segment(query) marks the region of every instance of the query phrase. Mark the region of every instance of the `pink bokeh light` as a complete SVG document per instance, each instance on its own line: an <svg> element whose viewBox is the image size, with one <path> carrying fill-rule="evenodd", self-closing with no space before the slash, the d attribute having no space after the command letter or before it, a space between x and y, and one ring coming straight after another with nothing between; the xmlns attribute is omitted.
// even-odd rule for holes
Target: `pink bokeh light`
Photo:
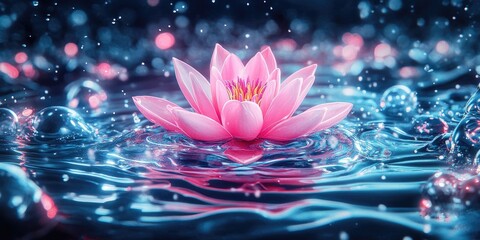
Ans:
<svg viewBox="0 0 480 240"><path fill-rule="evenodd" d="M74 43L70 43L72 42L65 44L64 50L65 54L69 57L75 57L78 52L78 46Z"/></svg>
<svg viewBox="0 0 480 240"><path fill-rule="evenodd" d="M175 37L170 33L167 32L158 34L155 39L155 43L158 48L162 50L165 50L171 48L175 43Z"/></svg>

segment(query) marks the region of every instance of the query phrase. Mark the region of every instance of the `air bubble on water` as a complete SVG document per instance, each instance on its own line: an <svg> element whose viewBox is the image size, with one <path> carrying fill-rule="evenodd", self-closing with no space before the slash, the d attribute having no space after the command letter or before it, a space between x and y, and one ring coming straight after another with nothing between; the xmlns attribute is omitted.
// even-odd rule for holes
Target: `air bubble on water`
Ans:
<svg viewBox="0 0 480 240"><path fill-rule="evenodd" d="M455 202L454 198L458 195L457 188L460 182L458 176L448 173L437 173L427 181L427 182L422 188L422 193L423 197L420 202L420 211L423 216L439 220L445 221L451 218L456 216L458 206L455 206Z"/></svg>
<svg viewBox="0 0 480 240"><path fill-rule="evenodd" d="M36 113L27 129L27 134L34 138L36 140L42 142L57 141L64 142L73 140L92 141L95 137L95 132L93 128L85 122L83 118L78 113L71 109L61 106L52 106L43 109L37 113Z"/></svg>
<svg viewBox="0 0 480 240"><path fill-rule="evenodd" d="M32 181L30 180L22 169L18 167L0 162L0 209L2 209L2 214L0 214L0 221L2 224L2 229L7 229L10 231L2 231L0 235L5 239L28 239L36 233L36 237L40 237L43 232L55 223L51 220L57 215L57 209L51 198L43 193L41 189Z"/></svg>
<svg viewBox="0 0 480 240"><path fill-rule="evenodd" d="M4 139L16 136L17 132L18 124L18 120L17 116L12 110L5 108L0 108L0 139Z"/></svg>
<svg viewBox="0 0 480 240"><path fill-rule="evenodd" d="M89 114L97 114L101 112L100 110L105 104L106 106L107 95L101 86L95 82L87 79L82 79L71 83L65 87L66 97L66 104L68 107L81 110Z"/></svg>
<svg viewBox="0 0 480 240"><path fill-rule="evenodd" d="M439 117L431 116L427 115L423 115L421 116L415 117L413 121L412 122L412 127L415 133L428 137L432 137L432 138L438 135L448 132L449 128L449 127L447 123L443 118Z"/></svg>
<svg viewBox="0 0 480 240"><path fill-rule="evenodd" d="M466 115L467 114L472 114L479 115L480 117L480 87L470 98L467 102L464 109Z"/></svg>
<svg viewBox="0 0 480 240"><path fill-rule="evenodd" d="M451 145L450 148L449 162L455 167L471 166L475 166L477 163L475 157L480 148L480 118L471 115L467 115L461 120L453 131L450 140Z"/></svg>
<svg viewBox="0 0 480 240"><path fill-rule="evenodd" d="M389 116L396 117L405 117L411 115L413 115L416 110L417 106L417 97L415 92L411 91L411 89L406 86L402 85L396 85L387 89L383 94L380 101L380 106L383 113Z"/></svg>

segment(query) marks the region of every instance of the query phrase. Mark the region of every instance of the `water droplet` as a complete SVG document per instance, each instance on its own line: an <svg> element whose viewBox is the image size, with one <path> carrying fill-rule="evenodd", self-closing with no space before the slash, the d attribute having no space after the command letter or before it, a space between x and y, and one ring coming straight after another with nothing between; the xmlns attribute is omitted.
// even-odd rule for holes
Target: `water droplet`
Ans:
<svg viewBox="0 0 480 240"><path fill-rule="evenodd" d="M135 113L132 114L132 115L134 122L135 123L139 123L141 121L137 114Z"/></svg>
<svg viewBox="0 0 480 240"><path fill-rule="evenodd" d="M448 132L449 127L446 121L443 119L439 117L431 116L417 116L412 122L412 127L414 131L418 134L428 136L433 138L434 137L441 134Z"/></svg>
<svg viewBox="0 0 480 240"><path fill-rule="evenodd" d="M0 238L5 239L18 239L29 238L28 234L36 232L40 234L46 229L54 224L52 220L56 215L57 209L50 197L42 193L41 189L30 180L24 172L18 167L4 163L0 163L0 194L0 209L2 209L2 214L0 214L0 222L2 222L2 230L0 233Z"/></svg>
<svg viewBox="0 0 480 240"><path fill-rule="evenodd" d="M66 105L71 108L77 109L81 109L87 113L92 114L97 114L101 112L100 108L106 104L107 97L106 93L100 85L95 82L88 80L83 79L73 82L66 86L65 90L66 94Z"/></svg>
<svg viewBox="0 0 480 240"><path fill-rule="evenodd" d="M32 1L32 5L36 7L39 5L39 1Z"/></svg>
<svg viewBox="0 0 480 240"><path fill-rule="evenodd" d="M94 129L86 123L82 117L75 111L62 106L53 106L42 109L35 115L32 121L30 129L32 132L32 136L37 140L42 142L54 140L64 142L68 140L93 140L95 136Z"/></svg>
<svg viewBox="0 0 480 240"><path fill-rule="evenodd" d="M10 138L16 136L18 124L18 120L17 116L14 112L9 109L4 108L0 108L0 137L4 139L6 138Z"/></svg>
<svg viewBox="0 0 480 240"><path fill-rule="evenodd" d="M415 112L417 105L417 100L416 93L411 91L409 88L403 85L396 85L387 89L381 97L380 106L385 114L394 117L403 117L411 115Z"/></svg>

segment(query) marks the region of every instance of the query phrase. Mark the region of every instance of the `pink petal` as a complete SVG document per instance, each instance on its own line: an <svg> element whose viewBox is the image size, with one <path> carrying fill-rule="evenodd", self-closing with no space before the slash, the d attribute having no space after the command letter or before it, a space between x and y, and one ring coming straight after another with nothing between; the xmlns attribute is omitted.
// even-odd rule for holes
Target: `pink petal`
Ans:
<svg viewBox="0 0 480 240"><path fill-rule="evenodd" d="M353 106L353 104L346 102L334 102L330 103L322 104L315 106L317 107L321 107L326 109L327 111L324 118L321 123L319 123L312 132L315 132L323 130L331 127L335 125L344 119L350 112Z"/></svg>
<svg viewBox="0 0 480 240"><path fill-rule="evenodd" d="M190 72L190 77L192 85L195 100L199 109L199 113L209 117L218 122L220 122L216 111L212 103L211 98L212 97L207 96L207 93L201 87L198 80L194 74Z"/></svg>
<svg viewBox="0 0 480 240"><path fill-rule="evenodd" d="M216 90L217 108L220 113L223 108L223 107L228 100L230 100L225 86L224 85L221 81L217 81L216 86L217 84ZM221 113L220 116L221 118Z"/></svg>
<svg viewBox="0 0 480 240"><path fill-rule="evenodd" d="M237 79L244 68L244 66L242 62L239 57L234 54L229 54L226 58L221 71L223 80L227 82L233 81L237 81Z"/></svg>
<svg viewBox="0 0 480 240"><path fill-rule="evenodd" d="M222 79L221 75L219 71L216 67L211 67L210 76L210 82L212 97L212 103L215 108L216 111L218 116L220 116L221 107L220 109L218 109L217 105L217 98L216 93L217 81L222 81Z"/></svg>
<svg viewBox="0 0 480 240"><path fill-rule="evenodd" d="M294 110L295 105L300 93L301 88L303 81L300 77L294 80L289 82L284 88L280 89L279 93L272 101L265 115L264 120L264 126L263 130L266 131L270 126L279 121L284 119L292 114Z"/></svg>
<svg viewBox="0 0 480 240"><path fill-rule="evenodd" d="M203 75L202 75L196 70L192 67L184 62L175 58L173 58L174 67L177 81L182 92L189 103L198 113L199 111L199 107L196 103L194 96L193 89L186 85L191 82L190 73L191 73L197 78L195 78L208 97L211 97L211 91L210 86L208 82Z"/></svg>
<svg viewBox="0 0 480 240"><path fill-rule="evenodd" d="M204 141L218 141L232 138L231 135L227 132L223 126L214 120L210 118L200 114L184 110L184 109L175 108L171 110L174 115L176 123L178 127L184 134L193 139Z"/></svg>
<svg viewBox="0 0 480 240"><path fill-rule="evenodd" d="M276 94L277 86L280 84L276 81L269 81L267 83L261 99L260 106L264 117L272 101Z"/></svg>
<svg viewBox="0 0 480 240"><path fill-rule="evenodd" d="M133 99L135 104L141 113L150 121L165 128L166 129L172 131L178 131L178 127L176 125L174 116L170 109L175 108L180 108L179 106L171 102L164 99L150 96L134 96Z"/></svg>
<svg viewBox="0 0 480 240"><path fill-rule="evenodd" d="M267 82L271 81L275 81L276 83L275 95L279 93L278 92L280 88L281 82L280 84L281 74L281 70L279 68L275 68L273 72L271 72L267 81Z"/></svg>
<svg viewBox="0 0 480 240"><path fill-rule="evenodd" d="M244 72L242 72L241 77L244 79L249 79L249 81L259 81L264 83L268 80L269 74L268 68L264 58L263 57L261 53L257 53L254 57L249 60L245 67Z"/></svg>
<svg viewBox="0 0 480 240"><path fill-rule="evenodd" d="M263 119L262 112L260 108L256 103L249 101L245 101L241 102L236 100L227 101L223 107L221 117L223 125L228 132L235 138L244 140L249 141L255 139L261 131L263 124Z"/></svg>
<svg viewBox="0 0 480 240"><path fill-rule="evenodd" d="M226 58L230 53L230 52L223 48L220 44L216 44L215 47L212 57L210 65L210 70L212 67L216 67L218 69L222 69L224 63Z"/></svg>
<svg viewBox="0 0 480 240"><path fill-rule="evenodd" d="M311 76L314 76L317 66L318 65L315 64L308 66L301 69L295 72L282 82L281 88L285 87L288 83L298 78L306 79Z"/></svg>
<svg viewBox="0 0 480 240"><path fill-rule="evenodd" d="M295 105L292 112L289 116L289 117L293 115L295 111L296 111L303 101L308 93L314 82L315 78L314 76L311 76L306 79L303 80L302 88L299 96L296 101Z"/></svg>
<svg viewBox="0 0 480 240"><path fill-rule="evenodd" d="M258 143L254 143L236 140L234 139L221 146L226 148L224 155L229 158L229 159L238 163L246 165L256 161L263 156L263 151L259 146L258 148Z"/></svg>
<svg viewBox="0 0 480 240"><path fill-rule="evenodd" d="M268 70L269 73L273 72L277 67L277 65L276 60L272 51L270 47L266 47L265 49L261 51L261 53L266 62Z"/></svg>
<svg viewBox="0 0 480 240"><path fill-rule="evenodd" d="M315 106L298 115L284 120L280 122L276 125L270 130L266 133L262 135L262 138L274 140L286 141L294 139L307 134L311 132L322 120L325 116L327 109L321 106Z"/></svg>

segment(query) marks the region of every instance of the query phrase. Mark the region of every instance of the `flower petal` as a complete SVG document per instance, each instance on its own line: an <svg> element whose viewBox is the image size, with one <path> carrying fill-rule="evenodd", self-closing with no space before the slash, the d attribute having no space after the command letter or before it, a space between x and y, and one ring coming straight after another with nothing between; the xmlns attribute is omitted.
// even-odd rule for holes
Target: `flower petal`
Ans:
<svg viewBox="0 0 480 240"><path fill-rule="evenodd" d="M171 110L173 108L180 108L179 106L171 102L164 99L150 96L133 96L134 103L142 114L150 121L165 128L166 129L172 131L177 131L179 130L176 125L174 116Z"/></svg>
<svg viewBox="0 0 480 240"><path fill-rule="evenodd" d="M218 122L220 122L216 111L212 103L211 97L207 96L206 92L202 89L196 76L192 73L190 73L190 77L192 85L195 100L197 104L199 112L200 113L204 115L209 117Z"/></svg>
<svg viewBox="0 0 480 240"><path fill-rule="evenodd" d="M277 65L276 60L272 51L270 47L267 47L261 51L261 53L266 62L268 68L268 72L270 73L274 71L277 67Z"/></svg>
<svg viewBox="0 0 480 240"><path fill-rule="evenodd" d="M279 86L279 82L275 81L268 81L265 87L261 100L260 105L264 117L270 105L276 94L277 86L278 84Z"/></svg>
<svg viewBox="0 0 480 240"><path fill-rule="evenodd" d="M317 66L316 64L312 64L299 70L295 72L284 80L280 88L281 88L285 87L288 83L298 78L306 79L311 76L314 76ZM302 89L304 88L302 85Z"/></svg>
<svg viewBox="0 0 480 240"><path fill-rule="evenodd" d="M296 101L295 105L293 108L293 110L289 116L289 117L293 115L295 111L296 111L303 101L308 93L314 82L315 77L313 76L311 76L306 79L303 80L301 91L299 96Z"/></svg>
<svg viewBox="0 0 480 240"><path fill-rule="evenodd" d="M230 53L230 52L223 48L220 44L216 44L212 56L210 66L210 70L212 67L216 67L218 69L222 69L224 63L226 58Z"/></svg>
<svg viewBox="0 0 480 240"><path fill-rule="evenodd" d="M199 111L199 107L196 103L194 98L194 94L191 88L187 87L186 83L191 82L190 73L191 73L197 78L195 78L208 97L212 98L211 97L211 91L210 86L208 82L203 75L202 75L195 69L186 63L180 60L173 58L174 67L177 81L182 92L189 103L198 113Z"/></svg>
<svg viewBox="0 0 480 240"><path fill-rule="evenodd" d="M275 95L277 95L279 91L281 83L280 84L281 74L281 70L279 68L275 68L273 72L271 72L267 81L267 84L270 81L275 81L276 83Z"/></svg>
<svg viewBox="0 0 480 240"><path fill-rule="evenodd" d="M244 68L244 66L240 58L234 54L229 54L226 58L221 71L222 77L222 79L226 82L236 82L241 72Z"/></svg>
<svg viewBox="0 0 480 240"><path fill-rule="evenodd" d="M311 132L322 120L324 118L327 111L327 108L320 106L315 106L298 115L284 120L280 122L276 125L270 130L266 133L261 136L262 138L274 140L286 141L294 139L307 134Z"/></svg>
<svg viewBox="0 0 480 240"><path fill-rule="evenodd" d="M267 64L261 53L257 53L254 57L250 59L246 65L244 70L241 75L241 78L245 79L249 79L249 81L254 81L252 82L259 81L263 83L264 83L268 80L269 74Z"/></svg>
<svg viewBox="0 0 480 240"><path fill-rule="evenodd" d="M322 119L322 122L318 124L312 132L315 132L323 130L331 127L335 125L344 119L350 112L353 106L353 104L346 102L332 102L330 103L322 104L315 106L318 107L322 107L326 109L327 111L324 119Z"/></svg>
<svg viewBox="0 0 480 240"><path fill-rule="evenodd" d="M217 98L216 93L217 81L222 81L222 79L220 71L215 67L211 67L210 76L210 83L212 98L212 103L215 108L216 111L218 116L220 116L221 107L220 110L217 106Z"/></svg>
<svg viewBox="0 0 480 240"><path fill-rule="evenodd" d="M183 109L173 108L172 113L174 114L176 123L178 127L184 134L193 139L204 141L218 141L232 138L231 135L227 132L223 126L214 120L210 118L200 114L192 112L187 111Z"/></svg>
<svg viewBox="0 0 480 240"><path fill-rule="evenodd" d="M236 100L227 101L223 107L221 117L223 125L228 132L235 138L244 140L249 141L255 139L261 131L263 124L263 119L262 112L260 108L256 103L249 101L245 101L241 102Z"/></svg>
<svg viewBox="0 0 480 240"><path fill-rule="evenodd" d="M265 115L264 120L264 126L263 130L265 131L275 123L279 121L284 119L289 116L293 113L296 102L299 96L303 80L300 78L298 78L288 83L285 87L281 89L277 96L273 99Z"/></svg>
<svg viewBox="0 0 480 240"><path fill-rule="evenodd" d="M229 97L225 86L221 81L217 81L216 84L216 102L218 111L221 119L221 112L225 104L229 99Z"/></svg>

